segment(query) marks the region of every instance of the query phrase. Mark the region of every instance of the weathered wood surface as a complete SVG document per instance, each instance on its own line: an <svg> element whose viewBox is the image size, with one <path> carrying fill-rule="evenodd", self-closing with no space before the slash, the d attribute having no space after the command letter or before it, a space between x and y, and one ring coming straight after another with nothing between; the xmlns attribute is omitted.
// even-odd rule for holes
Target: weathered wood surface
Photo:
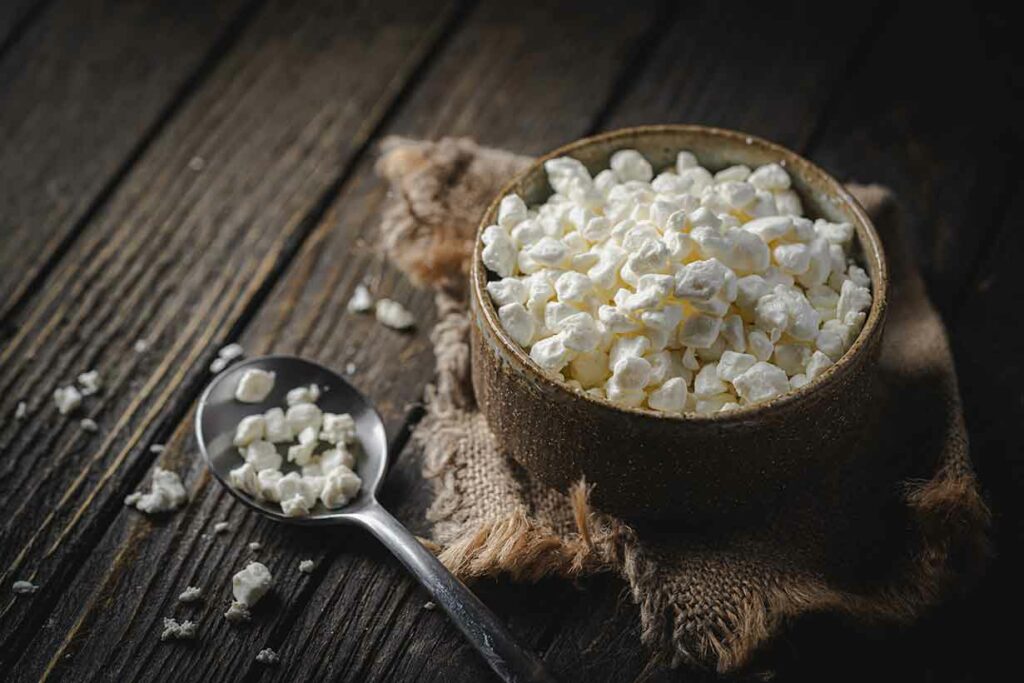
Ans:
<svg viewBox="0 0 1024 683"><path fill-rule="evenodd" d="M33 577L43 588L28 602L5 593L0 604L0 662L16 658L54 607L76 606L87 597L63 590L154 458L148 446L169 436L188 410L215 350L246 319L312 227L318 210L447 28L453 16L450 4L417 3L414 10L401 2L349 4L326 2L266 6L239 42L169 124L76 242L77 259L65 259L48 277L51 286L15 319L19 331L0 354L4 369L2 414L10 416L18 399L29 400L28 420L3 422L3 523L0 527L0 562L5 586L15 577ZM102 426L96 436L80 431L75 421L58 417L50 397L54 388L93 366L105 377L105 389L82 408ZM136 339L148 339L153 347L142 355L132 350ZM206 160L199 172L188 166L194 156Z"/></svg>
<svg viewBox="0 0 1024 683"><path fill-rule="evenodd" d="M811 7L735 10L720 3L681 6L652 2L517 9L489 0L467 10L447 4L249 5L224 14L193 62L146 93L149 108L122 132L108 111L100 122L125 141L108 159L104 179L71 177L80 211L74 219L52 199L36 202L64 246L44 254L16 253L14 232L0 231L0 260L13 259L5 276L42 285L4 301L15 301L0 352L0 566L5 590L11 580L33 575L43 588L29 599L0 594L0 677L65 679L484 680L488 671L441 613L421 608L427 597L371 539L355 530L310 531L279 527L247 513L208 476L196 458L190 411L214 348L238 337L251 352L299 352L341 368L354 363L353 380L381 406L397 457L383 500L417 530L429 495L406 437L433 365L427 338L433 304L377 258L375 232L386 189L372 176L373 144L384 134L473 136L486 143L534 154L593 130L637 123L688 121L742 128L799 149L842 178L883 181L897 188L919 243L939 246L926 253L930 283L952 326L978 465L1003 510L1001 541L1021 539L1019 437L1007 428L1022 406L1016 375L993 369L990 349L1012 355L1014 341L992 346L1021 296L1012 264L1022 245L1008 198L1019 186L1003 171L1018 144L1008 107L980 131L969 114L970 96L1009 97L1004 74L971 52L979 78L963 82L950 116L937 114L950 85L919 54L904 54L919 15L884 3L862 9L825 30L803 31ZM474 588L564 680L672 680L681 674L645 664L635 607L614 578L605 576L570 585L552 579L534 587L484 581ZM909 633L857 636L816 623L780 650L784 671L818 678L840 658L851 681L886 670L907 680L987 680L993 662L986 644L1008 642L992 628L973 628L999 605L1000 591L989 588L979 597L949 606ZM193 498L188 508L165 519L149 520L119 505L155 462L150 443L169 443L161 462L184 474ZM259 607L249 628L230 629L222 618L231 574L257 556L278 576L273 599ZM397 334L343 310L352 289L362 278L415 310L421 324L412 334ZM52 409L50 391L97 364L109 386L85 407L102 425L91 438ZM21 79L35 61L11 62L19 50L62 51L59 39L40 47L32 31L70 24L86 3L57 2L33 19L0 58L0 73ZM978 48L999 34L999 22L956 10L939 18L934 38ZM159 622L167 615L199 618L201 637L195 644L159 643ZM122 24L152 27L166 7L122 14ZM190 608L176 603L185 585L203 585L205 600ZM282 665L268 670L252 660L268 644L282 653ZM17 423L7 418L21 398L29 399L31 420ZM15 142L27 150L50 130L33 127ZM0 178L23 180L0 149ZM968 62L962 50L942 54L946 68ZM316 558L314 575L299 574L298 560ZM140 336L153 341L145 355L130 350ZM112 85L99 82L77 94L93 97ZM994 576L1009 578L1017 564L1002 562ZM233 525L227 536L211 533L222 518ZM994 415L988 410L994 392L1003 404ZM187 167L196 155L206 162L199 172ZM0 89L0 123L9 101Z"/></svg>
<svg viewBox="0 0 1024 683"><path fill-rule="evenodd" d="M187 93L205 75L205 67L217 60L245 21L244 0L196 1L161 3L139 0L118 1L102 0L74 1L58 0L42 9L0 60L0 88L4 104L0 109L0 231L9 247L0 252L0 341L12 336L8 312L23 299L39 292L40 279L83 232L83 227L166 122Z"/></svg>

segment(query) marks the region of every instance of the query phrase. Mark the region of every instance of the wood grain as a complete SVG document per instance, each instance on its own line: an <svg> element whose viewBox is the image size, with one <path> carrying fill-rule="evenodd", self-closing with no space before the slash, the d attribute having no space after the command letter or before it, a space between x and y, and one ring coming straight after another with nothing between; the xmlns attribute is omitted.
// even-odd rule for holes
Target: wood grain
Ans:
<svg viewBox="0 0 1024 683"><path fill-rule="evenodd" d="M39 293L38 280L79 235L81 224L104 202L110 190L189 91L207 59L223 50L246 15L246 0L189 1L178 3L96 0L60 0L43 11L0 62L0 246L0 339L7 339L16 331L9 315L13 307Z"/></svg>
<svg viewBox="0 0 1024 683"><path fill-rule="evenodd" d="M164 440L179 423L204 380L211 356L260 299L314 225L311 220L402 91L453 18L450 4L326 3L270 4L137 164L50 277L47 292L17 318L19 332L0 353L3 415L10 415L18 399L29 401L29 420L4 421L0 437L4 521L0 529L0 563L4 585L15 578L30 578L43 587L29 601L4 595L0 607L0 664L9 665L58 601L70 607L63 588L113 518L122 511L121 500L154 460L148 444ZM96 436L80 431L75 421L57 415L50 397L54 388L95 366L104 378L104 391L86 402L79 416L90 415L101 425ZM133 344L144 337L152 344L148 353L135 354ZM206 161L199 171L188 164L196 156Z"/></svg>
<svg viewBox="0 0 1024 683"><path fill-rule="evenodd" d="M456 669L479 681L488 671L442 616L421 609L426 599L391 558L364 534L341 528L309 536L259 520L226 497L186 455L193 450L186 418L169 450L197 485L191 507L162 525L149 524L128 511L121 513L68 592L83 599L53 612L54 640L37 639L20 665L29 673L60 661L54 672L77 676L102 668L131 677L142 666L160 665L180 676L201 669L215 675L261 669L251 660L266 643L282 652L283 663L275 675L297 679L339 677L349 680L381 680L412 667L424 678L444 677ZM547 9L532 9L510 19L502 2L488 2L472 14L387 131L430 136L438 131L485 136L508 144L554 146L583 132L617 76L619 56L649 27L649 6L624 4L581 15L561 50L538 49L566 33ZM241 337L252 354L270 350L316 357L340 369L353 362L355 383L378 400L393 435L433 371L426 334L432 321L432 296L412 289L389 268L381 269L374 246L385 188L376 178L367 157ZM262 611L252 628L241 631L229 627L220 616L231 576L245 559L246 542L263 541L268 564L281 579L275 590L277 602ZM384 329L368 317L348 314L343 309L355 284L369 275L377 291L409 304L420 318L416 335L405 335ZM188 614L173 603L184 582L206 586L212 596L202 610L202 642L186 650L160 643L153 632L164 613ZM407 517L421 514L425 491L414 460L399 462L386 487L385 502ZM571 87L551 88L548 73L572 63L573 43L599 35L601 49L579 64ZM229 538L207 536L213 519L230 518L238 530ZM512 93L545 104L529 114L513 104L494 106ZM295 568L302 557L314 557L320 568L312 578L297 574ZM512 618L512 628L532 641L537 621ZM424 637L445 655L432 657L423 648ZM107 620L126 626L107 631L93 626ZM559 612L543 610L536 617L556 620ZM531 135L516 134L522 125L530 125ZM496 606L503 609L510 600L499 595Z"/></svg>
<svg viewBox="0 0 1024 683"><path fill-rule="evenodd" d="M887 22L876 30L876 38L859 69L833 107L832 114L809 148L810 157L841 178L883 184L893 189L906 211L909 226L933 302L948 316L974 270L992 228L1005 208L1020 138L1012 133L1020 107L1009 106L1015 101L1008 78L1010 55L1000 56L1009 35L1001 36L982 20L982 14L967 5L951 5L948 11L934 14L928 26L929 44L956 44L956 50L908 49L908 37L918 31L920 16L911 5L892 4ZM990 109L979 119L978 102L1006 102Z"/></svg>

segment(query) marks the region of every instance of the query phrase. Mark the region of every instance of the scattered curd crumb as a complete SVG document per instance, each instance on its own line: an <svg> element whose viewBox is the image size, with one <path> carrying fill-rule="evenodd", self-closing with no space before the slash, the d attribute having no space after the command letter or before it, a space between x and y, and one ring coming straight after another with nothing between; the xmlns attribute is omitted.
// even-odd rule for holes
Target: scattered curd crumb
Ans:
<svg viewBox="0 0 1024 683"><path fill-rule="evenodd" d="M99 428L97 423L93 419L89 418L82 418L79 423L82 430L86 432L93 433L97 432Z"/></svg>
<svg viewBox="0 0 1024 683"><path fill-rule="evenodd" d="M436 604L432 601L427 601L423 606L424 611L425 610L431 611L436 608Z"/></svg>
<svg viewBox="0 0 1024 683"><path fill-rule="evenodd" d="M346 374L351 376L351 375L355 374L356 370L356 365L352 362L346 363L345 370Z"/></svg>
<svg viewBox="0 0 1024 683"><path fill-rule="evenodd" d="M152 453L157 454L161 453L165 451L165 444L152 444L148 450Z"/></svg>
<svg viewBox="0 0 1024 683"><path fill-rule="evenodd" d="M74 386L61 387L55 390L53 396L56 406L60 414L65 415L75 410L81 405L82 399L82 394Z"/></svg>
<svg viewBox="0 0 1024 683"><path fill-rule="evenodd" d="M248 544L248 548L253 552L258 551L262 548L262 544L258 542L251 542Z"/></svg>
<svg viewBox="0 0 1024 683"><path fill-rule="evenodd" d="M279 656L272 648L264 648L256 655L256 662L266 665L276 665L279 661Z"/></svg>
<svg viewBox="0 0 1024 683"><path fill-rule="evenodd" d="M218 534L222 534L228 532L230 529L230 522L223 521L215 523L214 528L214 532Z"/></svg>
<svg viewBox="0 0 1024 683"><path fill-rule="evenodd" d="M359 283L356 287L347 305L347 311L354 313L366 313L374 309L374 299L366 286Z"/></svg>
<svg viewBox="0 0 1024 683"><path fill-rule="evenodd" d="M81 394L84 396L92 395L98 392L101 386L101 379L97 370L91 370L78 375L77 379L78 383L81 388Z"/></svg>
<svg viewBox="0 0 1024 683"><path fill-rule="evenodd" d="M14 415L15 419L19 420L24 418L27 414L27 405L25 401L20 401L17 405Z"/></svg>
<svg viewBox="0 0 1024 683"><path fill-rule="evenodd" d="M38 587L29 581L23 580L17 580L12 585L12 592L18 595L25 595L35 593L38 589Z"/></svg>
<svg viewBox="0 0 1024 683"><path fill-rule="evenodd" d="M234 361L244 355L244 349L239 343L230 343L218 350L218 356L212 361L209 369L214 374L218 374Z"/></svg>
<svg viewBox="0 0 1024 683"><path fill-rule="evenodd" d="M196 625L194 622L187 620L179 622L173 618L164 618L163 623L163 630L160 637L162 641L173 639L182 640L194 638L196 633Z"/></svg>
<svg viewBox="0 0 1024 683"><path fill-rule="evenodd" d="M205 166L205 159L199 156L193 156L188 163L188 168L193 171L198 172L202 170Z"/></svg>
<svg viewBox="0 0 1024 683"><path fill-rule="evenodd" d="M149 341L145 339L139 339L134 342L133 346L133 350L137 353L143 353L147 351L150 345Z"/></svg>
<svg viewBox="0 0 1024 683"><path fill-rule="evenodd" d="M245 568L235 574L232 579L232 591L235 601L248 608L253 606L270 590L273 578L268 568L260 562L250 562Z"/></svg>
<svg viewBox="0 0 1024 683"><path fill-rule="evenodd" d="M155 514L172 511L182 506L187 500L187 494L181 479L175 472L169 471L157 466L153 472L150 491L146 493L136 492L127 496L124 501L126 505L136 507L139 511L149 514Z"/></svg>
<svg viewBox="0 0 1024 683"><path fill-rule="evenodd" d="M228 609L224 614L225 619L233 623L248 622L251 618L251 614L245 605L236 600L232 601Z"/></svg>
<svg viewBox="0 0 1024 683"><path fill-rule="evenodd" d="M301 561L299 565L299 571L308 574L312 574L315 568L315 563L312 559L307 559Z"/></svg>
<svg viewBox="0 0 1024 683"><path fill-rule="evenodd" d="M401 303L385 298L376 302L376 317L379 322L387 327L398 330L404 330L413 327L415 323L415 318Z"/></svg>
<svg viewBox="0 0 1024 683"><path fill-rule="evenodd" d="M275 373L253 368L245 371L239 381L235 393L236 400L247 403L257 403L263 401L273 389L275 378Z"/></svg>
<svg viewBox="0 0 1024 683"><path fill-rule="evenodd" d="M190 603L200 600L202 596L202 592L201 588L194 586L188 586L178 597L179 602Z"/></svg>

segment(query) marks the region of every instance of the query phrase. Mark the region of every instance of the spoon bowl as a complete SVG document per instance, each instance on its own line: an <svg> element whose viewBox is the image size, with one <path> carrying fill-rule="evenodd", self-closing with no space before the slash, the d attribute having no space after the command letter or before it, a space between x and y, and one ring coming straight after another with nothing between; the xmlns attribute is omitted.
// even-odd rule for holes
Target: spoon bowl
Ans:
<svg viewBox="0 0 1024 683"><path fill-rule="evenodd" d="M388 444L382 420L370 401L338 374L312 361L292 356L264 356L237 363L215 377L201 396L196 415L196 435L201 453L218 481L241 502L275 521L311 526L319 525L356 524L373 534L396 556L431 595L498 676L505 681L539 682L552 680L534 654L522 648L495 615L398 521L377 502L376 497L388 468ZM322 394L316 404L326 412L350 414L354 420L359 448L354 469L362 481L362 487L354 499L341 508L328 510L319 500L308 516L289 517L275 504L260 500L234 489L229 473L243 463L233 442L236 426L244 417L286 404L286 394L291 388L317 384ZM259 403L244 403L235 399L235 389L244 372L253 368L275 373L274 386L266 398Z"/></svg>
<svg viewBox="0 0 1024 683"><path fill-rule="evenodd" d="M294 356L277 355L253 358L233 365L215 377L200 398L196 418L196 433L201 451L214 475L235 497L264 514L279 521L310 526L335 524L354 521L354 516L376 503L375 499L388 468L388 446L383 421L370 401L339 375L317 363ZM233 442L235 428L241 419L251 414L286 405L285 396L290 388L316 384L322 393L316 404L325 412L350 414L355 422L357 440L360 446L353 469L363 482L357 497L341 508L331 510L318 502L307 517L289 517L284 515L277 504L256 499L231 486L230 471L243 464ZM235 387L243 374L252 368L275 373L276 379L273 388L264 401L257 403L243 403L234 398ZM300 469L286 462L284 468Z"/></svg>

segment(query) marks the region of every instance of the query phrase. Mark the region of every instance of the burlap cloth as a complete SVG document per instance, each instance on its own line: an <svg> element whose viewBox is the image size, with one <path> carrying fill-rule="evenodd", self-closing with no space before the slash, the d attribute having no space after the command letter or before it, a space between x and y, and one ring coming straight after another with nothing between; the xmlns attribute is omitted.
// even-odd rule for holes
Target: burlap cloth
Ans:
<svg viewBox="0 0 1024 683"><path fill-rule="evenodd" d="M884 242L893 278L892 297L881 359L880 427L864 438L873 463L891 464L894 475L883 499L860 503L860 492L809 492L808 501L790 500L785 511L752 529L703 529L638 527L589 508L583 483L566 494L543 487L500 451L475 403L469 378L468 320L465 309L466 263L480 215L501 186L530 159L457 138L431 142L392 138L386 141L377 168L393 190L383 217L382 236L387 254L416 284L436 288L439 320L432 334L437 366L436 382L428 389L426 415L413 436L424 452L423 475L433 482L435 498L428 512L442 561L460 577L503 576L530 582L549 575L571 578L608 570L622 577L639 608L642 638L654 658L673 666L684 663L725 672L751 671L764 647L800 617L822 613L864 624L908 624L977 573L986 555L989 518L972 470L952 359L942 322L927 299L923 282L898 230L896 209L884 187L854 185L850 188L871 215ZM813 500L843 501L843 518L820 514Z"/></svg>

